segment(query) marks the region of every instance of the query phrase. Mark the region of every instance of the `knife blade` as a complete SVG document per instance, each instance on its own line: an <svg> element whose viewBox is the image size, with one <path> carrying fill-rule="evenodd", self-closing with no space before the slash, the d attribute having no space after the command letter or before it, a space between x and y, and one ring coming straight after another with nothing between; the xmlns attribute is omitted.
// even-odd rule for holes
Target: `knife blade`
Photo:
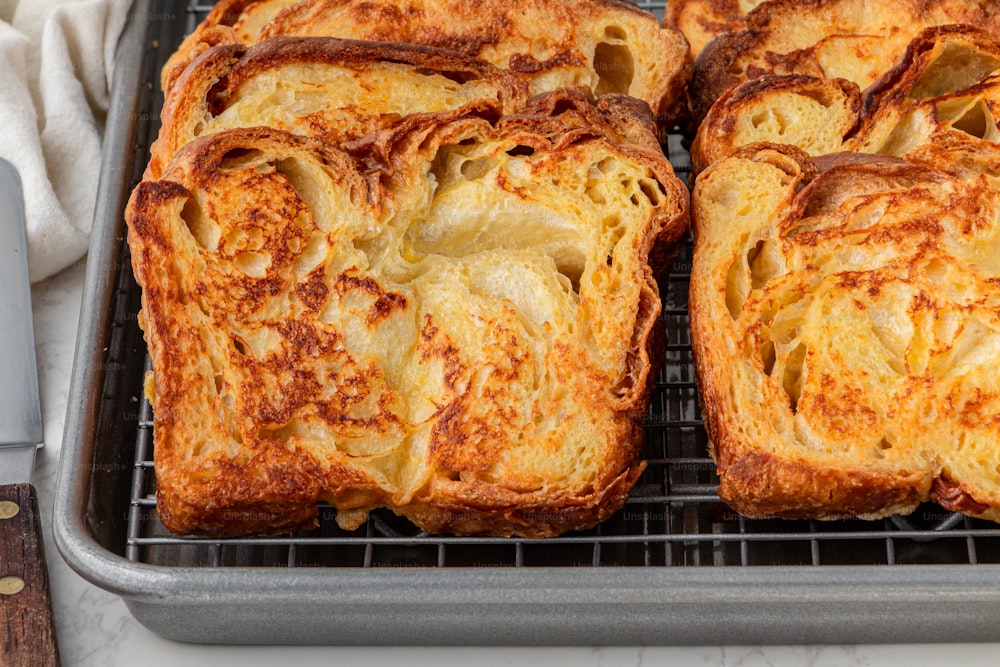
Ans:
<svg viewBox="0 0 1000 667"><path fill-rule="evenodd" d="M44 442L38 383L28 269L24 206L21 182L16 168L0 157L0 372L4 376L0 381L0 652L0 664L11 667L59 665L36 490L31 483L36 451Z"/></svg>

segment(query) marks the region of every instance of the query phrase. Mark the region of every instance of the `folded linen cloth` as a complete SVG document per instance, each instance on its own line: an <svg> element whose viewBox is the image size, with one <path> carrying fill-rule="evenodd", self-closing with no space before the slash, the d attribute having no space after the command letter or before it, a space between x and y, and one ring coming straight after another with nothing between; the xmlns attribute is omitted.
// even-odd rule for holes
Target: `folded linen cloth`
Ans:
<svg viewBox="0 0 1000 667"><path fill-rule="evenodd" d="M130 11L130 0L0 0L0 155L18 167L24 189L26 211L30 276L33 282L49 277L86 254L97 192L105 116L108 109L116 44Z"/></svg>

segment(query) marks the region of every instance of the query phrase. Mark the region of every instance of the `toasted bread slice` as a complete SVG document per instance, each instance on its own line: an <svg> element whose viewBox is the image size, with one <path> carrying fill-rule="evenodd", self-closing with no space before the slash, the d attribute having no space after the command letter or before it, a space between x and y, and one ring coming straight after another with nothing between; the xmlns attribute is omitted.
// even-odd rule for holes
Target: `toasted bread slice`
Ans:
<svg viewBox="0 0 1000 667"><path fill-rule="evenodd" d="M169 91L182 73L186 66L212 46L238 44L249 45L257 42L261 30L282 10L294 4L299 0L219 0L207 16L182 43L166 62L161 72L161 85L164 92Z"/></svg>
<svg viewBox="0 0 1000 667"><path fill-rule="evenodd" d="M1000 423L1000 378L995 369L1000 353L1000 198L995 177L983 174L954 174L884 156L841 154L815 163L798 148L755 143L710 166L698 177L691 201L695 243L690 299L692 337L706 423L720 478L719 495L738 511L750 517L871 518L908 512L927 499L976 516L1000 520Z"/></svg>
<svg viewBox="0 0 1000 667"><path fill-rule="evenodd" d="M621 507L639 474L643 419L662 350L656 265L687 228L687 192L660 151L620 145L573 112L559 117L520 115L485 120L474 113L413 116L358 143L350 155L323 142L269 128L233 129L202 137L184 147L159 180L140 183L126 212L134 269L143 291L142 324L151 354L158 511L168 530L225 536L286 531L314 525L320 500L336 505L340 524L354 528L372 507L387 506L427 531L540 537L594 525ZM610 125L617 113L604 110Z"/></svg>
<svg viewBox="0 0 1000 667"><path fill-rule="evenodd" d="M944 141L953 145L955 131L992 144L1000 140L1000 41L982 29L964 24L926 28L910 43L900 62L859 96L855 84L839 79L825 79L800 75L763 75L727 91L708 113L691 146L692 163L696 172L744 145L756 142L789 143L815 156L842 151L851 151L910 157L916 151L929 156L930 144ZM938 166L946 166L949 161L945 156Z"/></svg>
<svg viewBox="0 0 1000 667"><path fill-rule="evenodd" d="M597 96L607 93L627 94L647 102L666 127L685 111L684 88L690 75L691 60L685 39L678 31L660 26L655 16L623 0L578 0L570 4L559 0L519 0L513 3L492 0L305 0L279 12L254 39L230 29L227 36L245 43L280 36L330 36L350 39L413 43L453 50L491 63L528 80L533 94L577 86L587 87ZM169 84L190 54L201 48L188 44L165 68L164 80Z"/></svg>
<svg viewBox="0 0 1000 667"><path fill-rule="evenodd" d="M695 64L690 87L691 106L694 119L700 122L713 104L728 89L752 78L766 74L803 74L824 78L844 78L864 89L886 72L900 59L911 40L924 28L940 25L966 23L994 32L1000 29L1000 6L996 1L944 0L931 3L920 0L770 0L746 15L747 30L720 36L701 52Z"/></svg>
<svg viewBox="0 0 1000 667"><path fill-rule="evenodd" d="M791 75L763 75L730 89L714 104L698 129L690 149L692 168L697 173L743 146L756 142L789 144L799 147L811 155L822 155L844 150L844 143L856 129L860 118L861 94L856 84L842 79L828 79L795 74Z"/></svg>
<svg viewBox="0 0 1000 667"><path fill-rule="evenodd" d="M160 135L152 147L146 178L157 179L179 149L199 136L237 127L270 126L341 145L413 114L478 108L493 115L521 111L528 98L527 88L519 79L484 62L454 52L422 46L324 38L279 37L248 47L233 45L213 47L198 57L177 81L165 99Z"/></svg>
<svg viewBox="0 0 1000 667"><path fill-rule="evenodd" d="M697 57L709 41L726 32L737 32L746 29L745 15L764 0L670 0L666 5L664 13L664 24L679 30L687 39L693 56Z"/></svg>
<svg viewBox="0 0 1000 667"><path fill-rule="evenodd" d="M898 155L904 155L946 133L959 132L993 143L1000 141L997 123L1000 118L1000 39L983 29L965 24L926 29L911 42L900 62L865 92L860 128L848 146L852 150Z"/></svg>

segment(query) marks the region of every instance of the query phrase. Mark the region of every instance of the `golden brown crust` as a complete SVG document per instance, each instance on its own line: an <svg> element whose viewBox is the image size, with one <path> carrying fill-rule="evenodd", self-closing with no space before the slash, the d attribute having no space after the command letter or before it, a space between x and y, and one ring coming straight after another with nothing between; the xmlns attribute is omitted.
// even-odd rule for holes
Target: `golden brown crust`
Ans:
<svg viewBox="0 0 1000 667"><path fill-rule="evenodd" d="M640 471L642 419L663 348L656 281L648 261L682 236L688 218L685 191L662 154L649 148L649 139L621 146L614 137L636 135L636 126L607 134L581 120L604 112L606 128L616 126L614 107L585 112L578 100L545 102L563 113L554 117L520 115L487 120L468 112L413 116L352 146L350 155L315 140L267 128L227 130L197 139L182 149L159 181L142 183L133 194L127 215L135 274L143 289L142 322L153 362L158 507L166 528L179 533L224 535L284 531L313 524L319 500L336 505L341 523L352 528L372 507L387 506L429 530L540 537L594 525L622 506ZM495 220L489 214L500 205L512 212ZM587 208L574 208L579 196L594 198Z"/></svg>
<svg viewBox="0 0 1000 667"><path fill-rule="evenodd" d="M333 64L369 68L376 62L390 62L428 68L460 83L473 79L479 79L499 76L498 70L484 61L463 56L455 52L414 44L377 42L320 37L278 37L255 44L246 50L243 58L234 65L229 75L234 80L227 83L232 90L239 87L242 83L263 71L289 64Z"/></svg>
<svg viewBox="0 0 1000 667"><path fill-rule="evenodd" d="M643 462L611 482L598 494L582 498L581 502L560 507L542 499L535 504L520 502L509 508L495 509L490 501L479 503L472 501L452 503L435 500L427 503L418 498L406 509L405 516L428 532L432 533L510 536L523 536L531 538L552 537L587 526L594 526L606 520L625 504L630 491L645 467ZM459 493L466 497L470 494L466 488Z"/></svg>
<svg viewBox="0 0 1000 667"><path fill-rule="evenodd" d="M743 449L742 454L729 454L732 460L726 468L719 487L720 498L741 515L753 518L815 519L828 520L851 518L877 518L897 514L907 514L928 497L929 477L920 471L887 474L882 471L849 470L839 467L819 467L806 460L795 461ZM740 451L739 444L725 443L720 448Z"/></svg>
<svg viewBox="0 0 1000 667"><path fill-rule="evenodd" d="M1000 207L991 176L937 169L890 157L845 153L822 160L822 170L794 146L751 144L702 172L694 189L692 214L696 240L690 299L692 338L704 416L720 478L719 496L744 515L759 517L836 518L844 516L871 518L909 511L931 498L949 508L988 518L1000 517L1000 486L993 460L1000 423L1000 388L986 360L1000 347L1000 252L995 213Z"/></svg>
<svg viewBox="0 0 1000 667"><path fill-rule="evenodd" d="M962 513L981 516L990 511L996 513L997 509L976 501L957 483L943 475L934 480L931 496L934 500L947 510Z"/></svg>

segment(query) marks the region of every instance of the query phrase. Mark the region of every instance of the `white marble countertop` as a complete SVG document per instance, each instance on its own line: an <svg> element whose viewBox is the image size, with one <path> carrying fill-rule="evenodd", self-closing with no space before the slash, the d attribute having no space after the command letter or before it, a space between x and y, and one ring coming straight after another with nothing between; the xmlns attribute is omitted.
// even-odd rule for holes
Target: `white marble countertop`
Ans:
<svg viewBox="0 0 1000 667"><path fill-rule="evenodd" d="M462 648L246 647L189 645L164 640L138 623L117 596L90 585L67 566L54 546L50 523L45 521L45 537L59 647L65 667L170 666L254 667L287 664L302 667L333 664L475 666L525 665L544 664L548 667L575 667L631 665L758 666L874 666L963 665L993 667L1000 663L1000 644L751 647L733 646L625 648ZM33 288L32 294L46 447L39 453L35 481L38 489L43 519L51 515L85 269L83 261Z"/></svg>

